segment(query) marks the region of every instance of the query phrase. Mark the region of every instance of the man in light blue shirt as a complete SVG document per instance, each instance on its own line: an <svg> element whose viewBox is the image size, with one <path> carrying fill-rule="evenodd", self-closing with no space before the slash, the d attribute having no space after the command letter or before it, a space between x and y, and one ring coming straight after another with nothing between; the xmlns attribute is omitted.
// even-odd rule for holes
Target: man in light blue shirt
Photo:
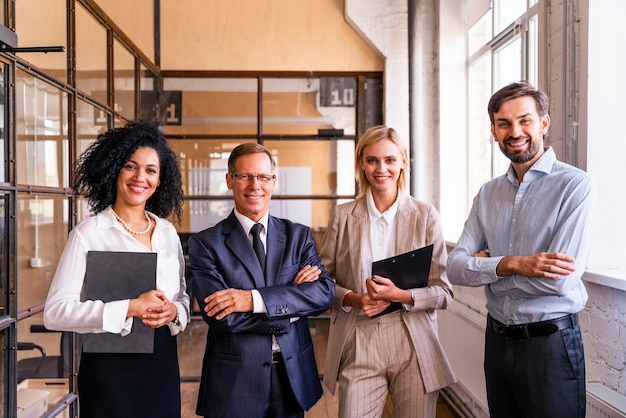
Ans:
<svg viewBox="0 0 626 418"><path fill-rule="evenodd" d="M485 371L490 417L495 418L533 417L568 418L585 416L585 372L582 340L576 314L583 309L588 296L581 278L588 259L593 207L593 183L584 171L558 161L552 148L543 145L550 125L547 96L526 82L508 84L492 96L488 106L492 134L502 152L512 161L506 174L484 184L474 199L471 210L456 248L450 253L447 264L449 279L453 284L469 286L485 286L488 315L485 344Z"/></svg>

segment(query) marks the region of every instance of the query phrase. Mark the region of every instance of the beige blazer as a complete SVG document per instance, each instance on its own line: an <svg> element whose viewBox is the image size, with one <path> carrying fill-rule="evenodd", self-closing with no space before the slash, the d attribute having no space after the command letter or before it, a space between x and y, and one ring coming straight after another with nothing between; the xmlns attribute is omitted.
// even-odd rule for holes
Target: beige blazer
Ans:
<svg viewBox="0 0 626 418"><path fill-rule="evenodd" d="M446 309L452 301L453 295L445 270L447 254L438 212L433 206L414 199L405 192L400 191L397 216L396 251L399 254L433 243L434 247L428 285L426 288L412 289L414 304L410 311L402 311L401 318L408 330L417 356L426 393L434 391L454 383L456 379L438 337L436 309ZM342 355L346 340L354 327L360 310L356 309L346 312L342 309L342 301L348 291L360 291L360 264L361 240L367 236L367 204L364 198L337 206L334 210L322 242L321 259L322 263L336 282L336 293L331 314L324 383L334 395Z"/></svg>

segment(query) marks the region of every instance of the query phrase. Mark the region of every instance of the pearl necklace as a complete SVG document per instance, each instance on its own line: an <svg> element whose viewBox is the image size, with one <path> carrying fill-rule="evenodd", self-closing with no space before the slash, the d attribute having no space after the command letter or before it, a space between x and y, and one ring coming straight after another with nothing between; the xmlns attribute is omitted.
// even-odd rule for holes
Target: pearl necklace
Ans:
<svg viewBox="0 0 626 418"><path fill-rule="evenodd" d="M147 211L144 211L144 213L145 217L148 222L148 225L146 229L142 231L138 231L133 229L129 227L125 221L114 211L112 207L111 206L111 210L114 216L122 225L128 232L133 233L131 234L141 235L145 234L149 232L152 226L152 221L150 216L149 216Z"/></svg>

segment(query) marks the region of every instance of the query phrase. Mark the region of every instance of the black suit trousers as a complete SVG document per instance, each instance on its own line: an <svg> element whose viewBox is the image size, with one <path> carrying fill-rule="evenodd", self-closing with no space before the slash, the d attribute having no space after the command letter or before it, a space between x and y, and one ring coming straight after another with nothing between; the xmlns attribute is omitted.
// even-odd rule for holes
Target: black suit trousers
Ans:
<svg viewBox="0 0 626 418"><path fill-rule="evenodd" d="M491 418L584 418L586 406L585 369L582 337L579 326L562 330L549 335L529 338L511 339L502 338L499 334L488 326L486 331L484 364L487 387L487 396Z"/></svg>

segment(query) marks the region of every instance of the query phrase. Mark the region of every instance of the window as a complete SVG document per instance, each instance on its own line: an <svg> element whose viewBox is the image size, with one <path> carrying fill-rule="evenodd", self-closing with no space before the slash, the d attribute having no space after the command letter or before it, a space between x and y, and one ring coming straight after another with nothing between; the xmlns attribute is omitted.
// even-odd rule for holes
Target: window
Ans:
<svg viewBox="0 0 626 418"><path fill-rule="evenodd" d="M277 164L278 181L271 204L271 213L312 227L314 231L323 231L327 225L332 208L338 202L356 197L353 155L357 136L357 119L359 103L367 103L369 99L357 96L368 82L368 93L380 86L379 77L339 76L277 76L223 77L165 77L159 102L166 111L160 118L165 121L164 131L180 159L187 202L180 231L193 233L214 225L229 214L234 204L225 181L228 159L232 149L243 142L260 142L270 150ZM364 125L370 126L381 122L365 115ZM363 107L373 109L382 107L379 101Z"/></svg>
<svg viewBox="0 0 626 418"><path fill-rule="evenodd" d="M21 155L26 156L25 163L18 166L17 183L51 187L67 187L70 164L67 158L67 148L68 144L66 119L68 98L66 93L18 69L16 86L17 152Z"/></svg>
<svg viewBox="0 0 626 418"><path fill-rule="evenodd" d="M468 209L473 197L483 183L505 172L510 162L499 150L489 131L489 119L486 109L491 94L508 83L521 80L527 80L537 87L538 61L537 45L538 27L538 7L527 7L527 0L500 0L493 2L493 8L488 10L468 31L468 184Z"/></svg>
<svg viewBox="0 0 626 418"><path fill-rule="evenodd" d="M0 261L0 343L6 348L0 360L0 416L15 416L16 402L24 394L18 391L23 387L38 388L42 378L55 378L55 388L48 387L48 410L68 408L60 414L73 415L77 408L76 383L77 337L71 332L48 332L43 326L44 301L71 226L89 215L84 200L75 198L70 191L73 162L101 132L114 125L137 116L138 84L143 89L155 89L160 79L157 67L146 60L114 26L104 24L105 18L86 1L70 5L62 0L52 0L36 10L27 8L29 3L4 2L2 11L15 18L15 26L8 28L19 32L20 46L65 46L76 61L68 65L68 53L45 54L19 51L12 60L0 59L0 153L5 164L0 176ZM67 24L71 12L76 26Z"/></svg>

